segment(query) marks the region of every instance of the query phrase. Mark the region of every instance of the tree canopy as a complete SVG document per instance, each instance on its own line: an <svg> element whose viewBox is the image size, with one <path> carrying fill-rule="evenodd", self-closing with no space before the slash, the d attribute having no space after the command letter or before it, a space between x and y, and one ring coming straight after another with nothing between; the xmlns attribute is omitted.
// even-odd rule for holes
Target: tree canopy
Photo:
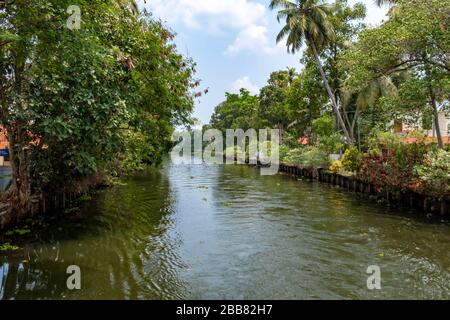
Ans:
<svg viewBox="0 0 450 320"><path fill-rule="evenodd" d="M30 195L35 192L48 192L68 188L87 177L103 173L113 175L137 168L143 163L156 163L170 146L170 139L173 128L177 125L189 122L193 106L193 90L199 83L194 77L195 64L178 53L172 40L174 36L162 23L152 18L150 14L137 12L134 1L118 0L81 0L76 2L81 14L80 28L69 28L67 10L73 1L59 0L17 0L0 2L0 37L1 65L0 100L1 124L6 129L10 143L13 180L10 194L18 212L26 211Z"/></svg>

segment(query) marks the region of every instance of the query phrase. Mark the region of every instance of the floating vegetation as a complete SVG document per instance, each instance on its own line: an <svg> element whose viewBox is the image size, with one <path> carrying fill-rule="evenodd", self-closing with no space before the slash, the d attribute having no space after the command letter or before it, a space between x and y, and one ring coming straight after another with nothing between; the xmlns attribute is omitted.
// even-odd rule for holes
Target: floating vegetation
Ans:
<svg viewBox="0 0 450 320"><path fill-rule="evenodd" d="M12 245L9 243L3 243L5 244L0 244L0 252L2 252L15 251L19 249L19 247L14 245Z"/></svg>
<svg viewBox="0 0 450 320"><path fill-rule="evenodd" d="M6 236L12 236L17 235L22 236L30 233L31 231L30 229L26 228L15 228L17 229L10 230L6 232L5 233Z"/></svg>
<svg viewBox="0 0 450 320"><path fill-rule="evenodd" d="M64 213L68 215L73 214L79 212L80 208L78 207L71 207L73 208L69 208L64 211Z"/></svg>
<svg viewBox="0 0 450 320"><path fill-rule="evenodd" d="M199 189L208 189L210 188L204 185L200 185L196 187Z"/></svg>
<svg viewBox="0 0 450 320"><path fill-rule="evenodd" d="M231 205L231 203L227 202L223 203L223 206L226 207L230 207Z"/></svg>
<svg viewBox="0 0 450 320"><path fill-rule="evenodd" d="M83 195L77 199L81 202L86 202L92 200L92 196L89 194L85 194Z"/></svg>
<svg viewBox="0 0 450 320"><path fill-rule="evenodd" d="M189 180L190 179L192 180L195 179L195 176L190 176Z"/></svg>

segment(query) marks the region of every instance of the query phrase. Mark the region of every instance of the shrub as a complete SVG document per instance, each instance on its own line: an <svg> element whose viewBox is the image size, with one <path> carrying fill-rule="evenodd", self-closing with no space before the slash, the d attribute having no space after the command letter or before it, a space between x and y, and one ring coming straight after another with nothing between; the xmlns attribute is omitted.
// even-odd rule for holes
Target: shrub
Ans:
<svg viewBox="0 0 450 320"><path fill-rule="evenodd" d="M361 166L357 173L357 177L364 181L373 184L379 190L403 191L410 190L416 190L419 178L415 167L422 164L426 153L429 148L426 144L408 144L410 145L399 144L395 150L391 150L387 153L373 152L364 155L361 160Z"/></svg>
<svg viewBox="0 0 450 320"><path fill-rule="evenodd" d="M343 167L342 161L338 160L337 160L333 162L330 167L329 170L334 173L340 173L338 172L342 171Z"/></svg>
<svg viewBox="0 0 450 320"><path fill-rule="evenodd" d="M305 151L300 158L300 164L306 166L312 166L317 167L328 166L329 161L328 158L328 153L324 152L324 151L317 147L307 147Z"/></svg>
<svg viewBox="0 0 450 320"><path fill-rule="evenodd" d="M381 155L382 149L391 150L395 150L401 145L401 141L400 136L392 132L373 131L368 141L368 153L375 155Z"/></svg>
<svg viewBox="0 0 450 320"><path fill-rule="evenodd" d="M319 138L319 142L318 147L328 154L336 153L344 147L344 143L342 141L342 137L339 133L334 133L328 136L320 136Z"/></svg>
<svg viewBox="0 0 450 320"><path fill-rule="evenodd" d="M328 166L328 156L326 152L319 148L315 146L309 146L305 147L301 147L289 150L289 152L285 153L281 160L284 162L290 163L303 166L312 166L317 167Z"/></svg>
<svg viewBox="0 0 450 320"><path fill-rule="evenodd" d="M290 150L288 146L283 144L284 145L280 145L279 150L279 156L281 161L282 161L287 158L290 152Z"/></svg>
<svg viewBox="0 0 450 320"><path fill-rule="evenodd" d="M424 191L431 194L439 197L450 194L450 152L443 150L434 150L427 154L422 165L416 165L415 170L420 180L423 185Z"/></svg>
<svg viewBox="0 0 450 320"><path fill-rule="evenodd" d="M335 131L334 120L332 116L328 115L324 115L313 122L313 131L315 135L318 145L318 147L328 154L337 152L344 147L341 135Z"/></svg>
<svg viewBox="0 0 450 320"><path fill-rule="evenodd" d="M361 157L362 159L362 155L355 146L351 148L347 149L342 160L342 165L344 169L350 172L355 172L359 170L361 168L362 162Z"/></svg>

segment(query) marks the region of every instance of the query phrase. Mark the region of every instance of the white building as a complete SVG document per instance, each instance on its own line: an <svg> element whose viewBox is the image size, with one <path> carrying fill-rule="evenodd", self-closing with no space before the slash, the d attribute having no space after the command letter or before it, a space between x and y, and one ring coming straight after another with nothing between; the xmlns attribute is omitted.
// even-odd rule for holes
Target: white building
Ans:
<svg viewBox="0 0 450 320"><path fill-rule="evenodd" d="M396 121L392 123L395 132L406 137L406 133L414 131L423 131L423 122L421 116L410 116L402 119L403 120ZM438 117L440 130L444 143L450 144L450 113L440 111ZM430 139L437 138L437 134L434 119L432 122L432 129L424 132Z"/></svg>

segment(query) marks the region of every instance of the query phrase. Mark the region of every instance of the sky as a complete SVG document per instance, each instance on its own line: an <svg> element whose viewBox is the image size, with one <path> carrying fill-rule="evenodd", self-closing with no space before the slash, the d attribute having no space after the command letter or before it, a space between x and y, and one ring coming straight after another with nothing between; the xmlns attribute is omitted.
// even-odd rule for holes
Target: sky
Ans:
<svg viewBox="0 0 450 320"><path fill-rule="evenodd" d="M294 55L288 54L284 43L276 44L275 38L282 26L276 19L276 12L269 9L269 0L137 0L141 9L145 7L157 18L161 19L169 29L176 33L175 42L180 53L193 59L197 64L197 72L196 77L202 81L199 90L209 89L208 94L196 100L195 109L193 116L200 120L202 124L207 124L216 106L225 99L225 92L238 92L240 88L247 88L252 94L257 94L260 88L264 86L271 72L292 67L301 70L300 60L301 52ZM349 0L350 5L360 2L366 3L367 11L366 22L374 27L386 18L387 7L380 8L374 5L374 0Z"/></svg>

